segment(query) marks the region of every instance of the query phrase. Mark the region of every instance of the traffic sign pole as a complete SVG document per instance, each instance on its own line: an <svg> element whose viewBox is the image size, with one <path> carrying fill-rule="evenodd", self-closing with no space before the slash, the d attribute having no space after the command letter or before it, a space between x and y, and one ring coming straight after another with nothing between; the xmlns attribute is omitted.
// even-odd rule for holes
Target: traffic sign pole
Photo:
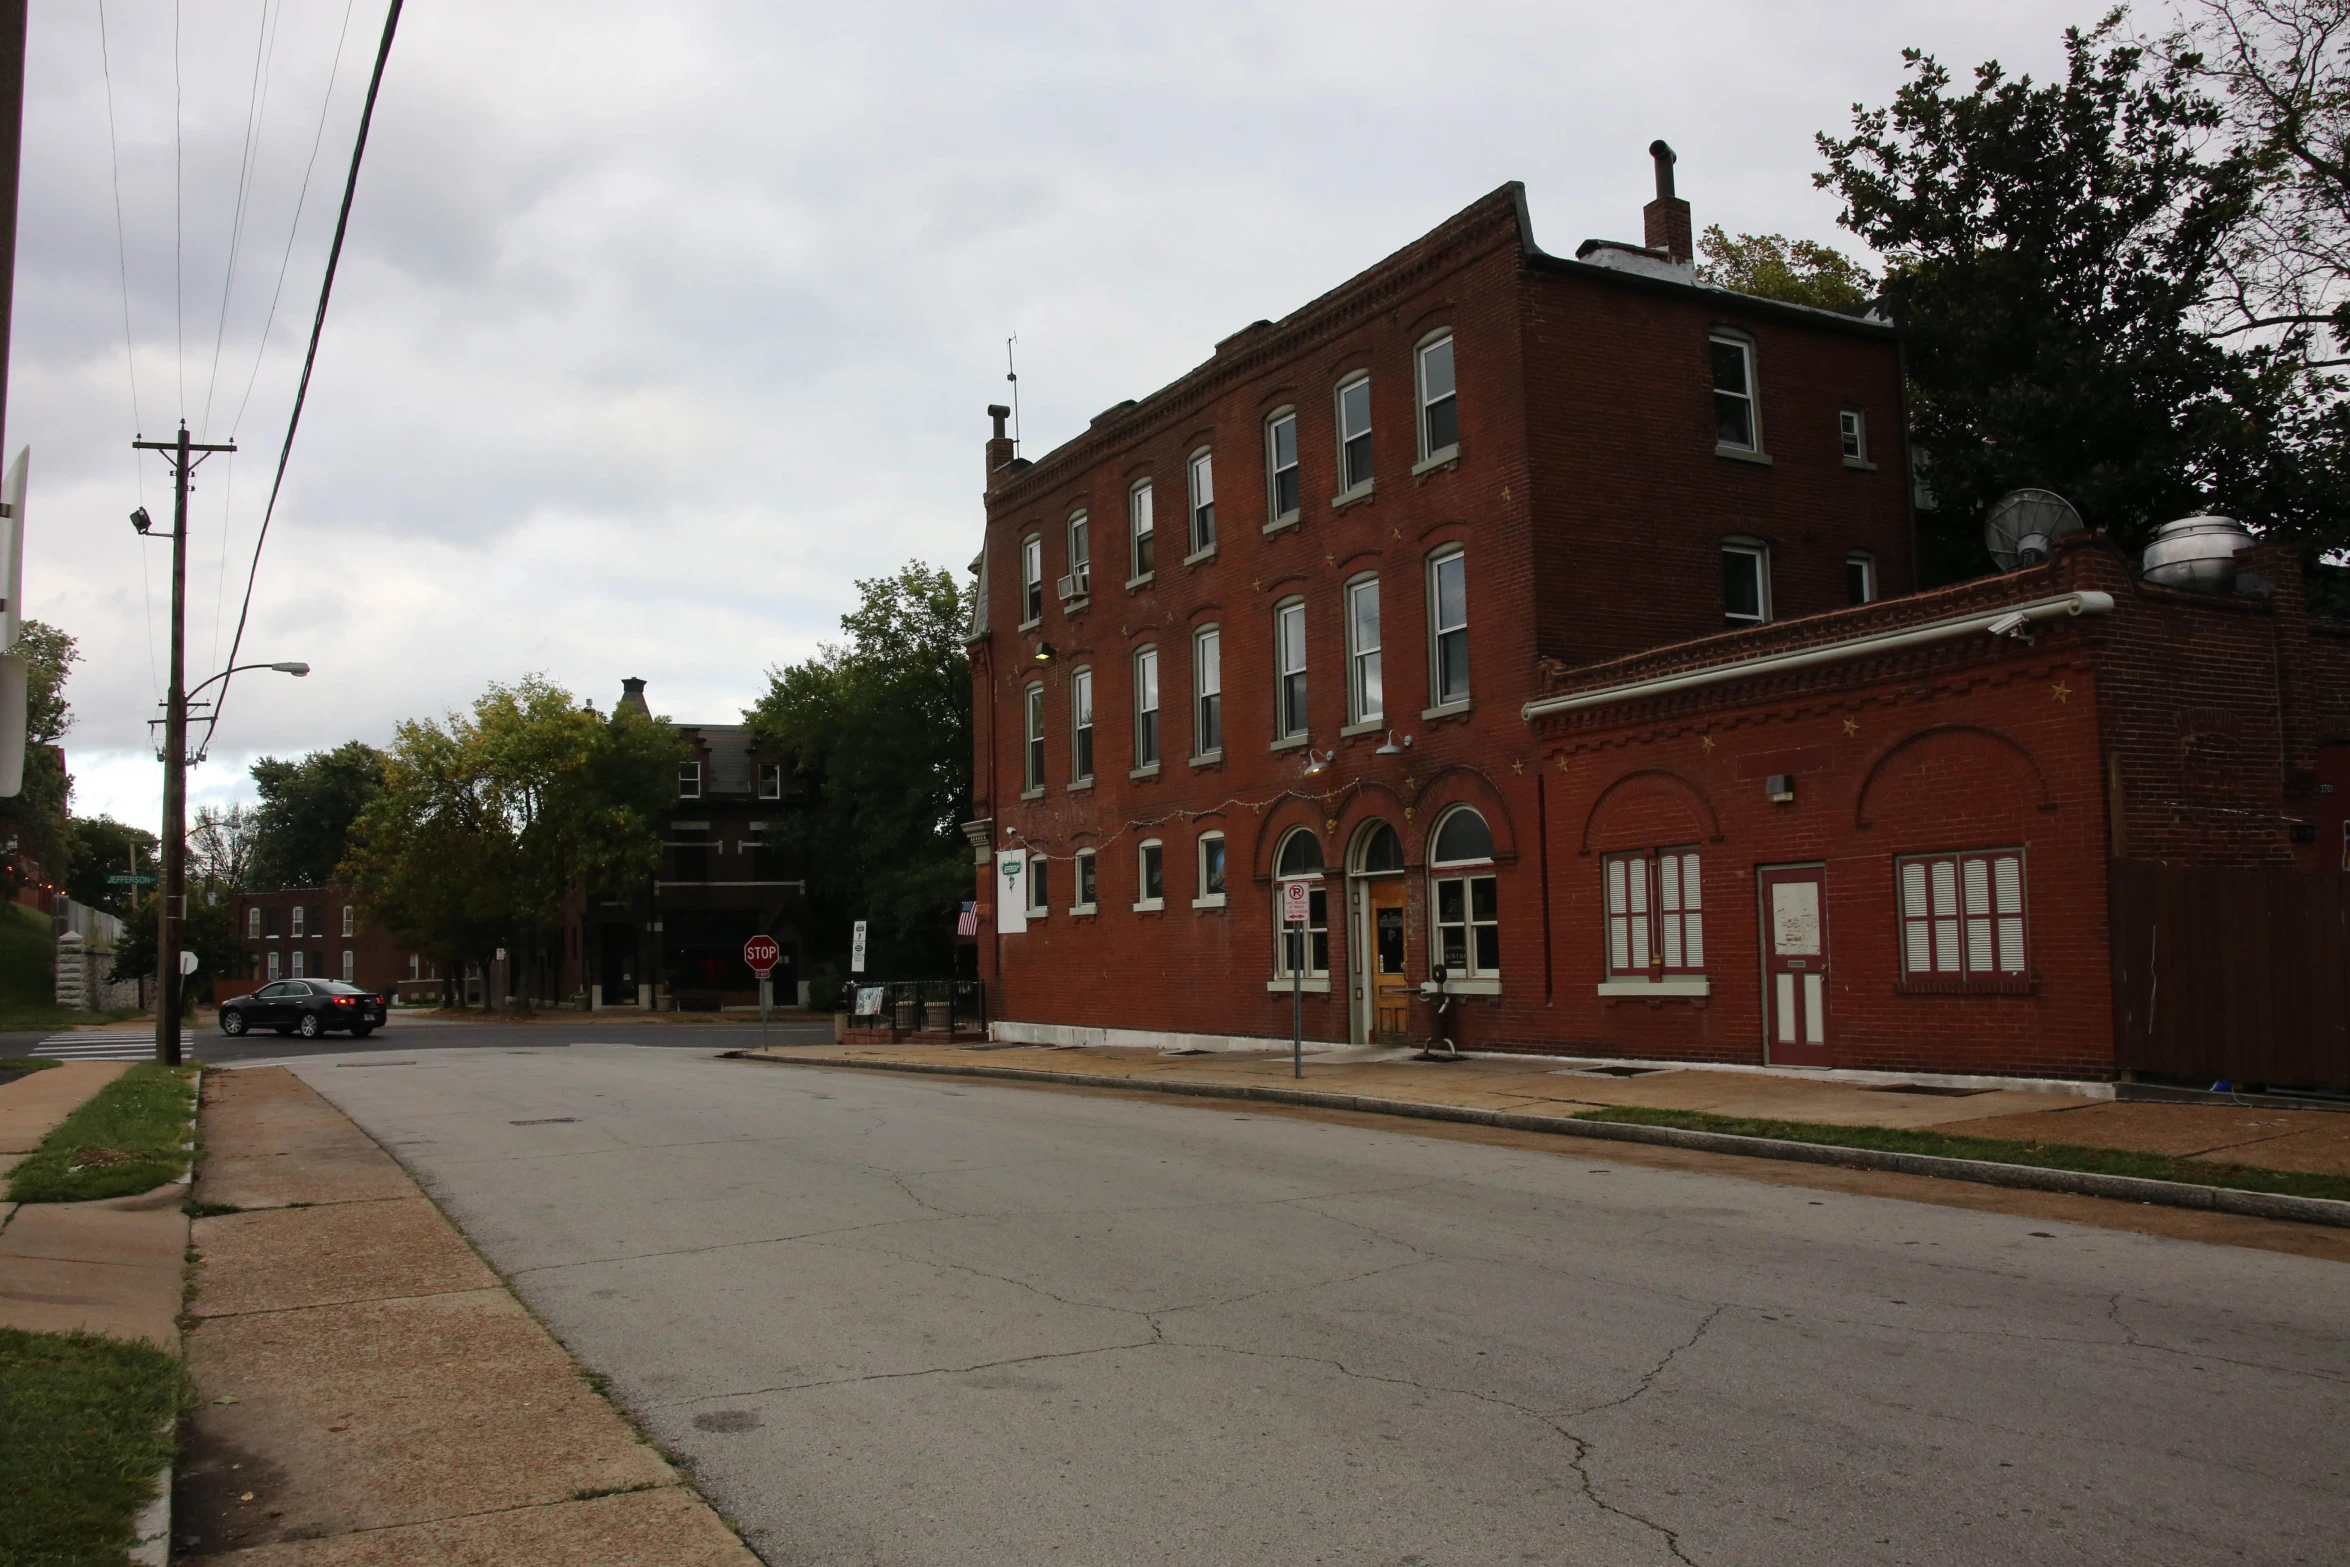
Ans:
<svg viewBox="0 0 2350 1567"><path fill-rule="evenodd" d="M1309 923L1311 884L1302 880L1283 882L1283 911L1285 923L1294 928L1297 947L1291 959L1293 986L1293 1078L1302 1079L1302 976L1310 956L1310 932Z"/></svg>
<svg viewBox="0 0 2350 1567"><path fill-rule="evenodd" d="M762 1033L761 1049L767 1049L772 970L780 962L781 948L773 937L765 934L755 934L745 942L743 953L745 962L753 970L759 981L759 999Z"/></svg>

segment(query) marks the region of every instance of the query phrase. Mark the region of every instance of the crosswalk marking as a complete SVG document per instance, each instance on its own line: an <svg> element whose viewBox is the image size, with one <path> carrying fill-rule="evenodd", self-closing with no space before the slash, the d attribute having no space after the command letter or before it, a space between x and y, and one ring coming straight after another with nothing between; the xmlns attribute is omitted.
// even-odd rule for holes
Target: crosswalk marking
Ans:
<svg viewBox="0 0 2350 1567"><path fill-rule="evenodd" d="M85 1033L68 1033L53 1035L43 1040L29 1052L34 1057L64 1060L143 1060L153 1057L155 1043L152 1032L93 1031Z"/></svg>

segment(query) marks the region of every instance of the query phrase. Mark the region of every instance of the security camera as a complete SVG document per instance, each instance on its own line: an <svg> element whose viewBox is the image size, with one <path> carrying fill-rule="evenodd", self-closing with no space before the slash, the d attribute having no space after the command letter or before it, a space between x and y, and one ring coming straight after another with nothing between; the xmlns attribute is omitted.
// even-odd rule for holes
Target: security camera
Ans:
<svg viewBox="0 0 2350 1567"><path fill-rule="evenodd" d="M152 525L151 517L142 505L132 512L129 519L137 532L144 535L150 532Z"/></svg>
<svg viewBox="0 0 2350 1567"><path fill-rule="evenodd" d="M1994 620L1985 627L1988 634L1997 637L2013 637L2019 640L2030 640L2024 633L2028 621L2027 616L2020 611L2009 613Z"/></svg>

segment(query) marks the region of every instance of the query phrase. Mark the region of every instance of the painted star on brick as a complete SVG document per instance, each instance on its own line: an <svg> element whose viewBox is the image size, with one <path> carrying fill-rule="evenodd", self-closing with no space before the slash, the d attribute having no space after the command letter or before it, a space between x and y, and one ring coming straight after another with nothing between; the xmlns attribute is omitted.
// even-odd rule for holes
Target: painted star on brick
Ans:
<svg viewBox="0 0 2350 1567"><path fill-rule="evenodd" d="M1717 742L1709 734L1701 735L1701 746L1704 752L1709 753L1716 749Z"/></svg>
<svg viewBox="0 0 2350 1567"><path fill-rule="evenodd" d="M2051 687L2051 694L2054 701L2061 704L2067 702L2073 689L2060 680Z"/></svg>
<svg viewBox="0 0 2350 1567"><path fill-rule="evenodd" d="M1562 754L1555 759L1557 769L1563 774L1569 771L1569 763L1566 755Z"/></svg>
<svg viewBox="0 0 2350 1567"><path fill-rule="evenodd" d="M1525 765L1523 760L1513 760L1511 764L1512 770L1514 774L1522 776L1525 770Z"/></svg>
<svg viewBox="0 0 2350 1567"><path fill-rule="evenodd" d="M1856 720L1849 717L1843 720L1843 730L1848 737L1857 735L1859 731L1859 726Z"/></svg>

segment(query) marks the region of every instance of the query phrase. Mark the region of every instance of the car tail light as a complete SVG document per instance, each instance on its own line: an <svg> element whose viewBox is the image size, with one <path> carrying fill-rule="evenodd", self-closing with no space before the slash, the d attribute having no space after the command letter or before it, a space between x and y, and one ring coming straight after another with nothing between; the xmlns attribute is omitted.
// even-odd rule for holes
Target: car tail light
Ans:
<svg viewBox="0 0 2350 1567"><path fill-rule="evenodd" d="M339 1006L349 1006L353 1004L351 998L343 997L339 997L335 999L335 1004Z"/></svg>

